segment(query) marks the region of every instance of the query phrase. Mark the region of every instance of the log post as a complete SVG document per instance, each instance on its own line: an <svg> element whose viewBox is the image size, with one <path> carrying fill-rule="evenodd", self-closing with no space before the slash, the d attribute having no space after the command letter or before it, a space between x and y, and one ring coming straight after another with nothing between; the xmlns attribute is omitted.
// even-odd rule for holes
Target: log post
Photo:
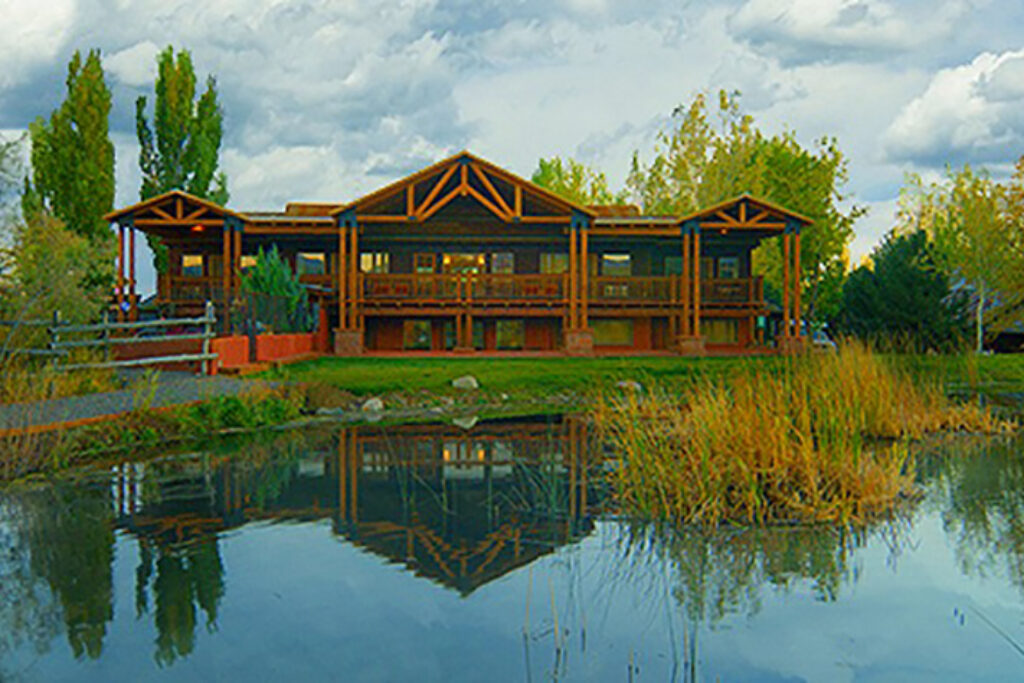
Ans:
<svg viewBox="0 0 1024 683"><path fill-rule="evenodd" d="M585 223L581 229L581 275L580 279L581 285L581 313L579 321L581 329L585 330L589 328L589 258L588 237L589 231Z"/></svg>
<svg viewBox="0 0 1024 683"><path fill-rule="evenodd" d="M136 231L133 225L129 225L129 291L130 319L135 322L138 318L138 302L135 264L136 264L135 246L136 238Z"/></svg>
<svg viewBox="0 0 1024 683"><path fill-rule="evenodd" d="M575 225L570 225L569 230L569 330L576 330L578 327L577 304L578 289L579 285L577 231Z"/></svg>
<svg viewBox="0 0 1024 683"><path fill-rule="evenodd" d="M689 229L685 228L682 238L682 256L681 291L682 327L681 334L685 337L693 336L691 327L692 319L692 314L690 309L691 301L691 290L690 277L691 273L690 254L691 249L690 247L691 237Z"/></svg>
<svg viewBox="0 0 1024 683"><path fill-rule="evenodd" d="M790 271L791 249L791 237L788 227L783 235L783 280L782 285L783 331L782 336L783 340L788 340L791 331L789 302L790 296Z"/></svg>
<svg viewBox="0 0 1024 683"><path fill-rule="evenodd" d="M803 336L802 321L801 298L801 236L798 228L794 236L793 275L793 313L795 329L795 337L799 338Z"/></svg>
<svg viewBox="0 0 1024 683"><path fill-rule="evenodd" d="M701 311L701 283L700 260L700 231L697 227L692 234L693 270L693 321L692 336L697 337L701 337L701 327L700 323Z"/></svg>
<svg viewBox="0 0 1024 683"><path fill-rule="evenodd" d="M117 277L116 301L117 303L117 318L119 322L124 322L124 309L123 305L124 301L125 269L125 229L123 224L118 224L118 231Z"/></svg>

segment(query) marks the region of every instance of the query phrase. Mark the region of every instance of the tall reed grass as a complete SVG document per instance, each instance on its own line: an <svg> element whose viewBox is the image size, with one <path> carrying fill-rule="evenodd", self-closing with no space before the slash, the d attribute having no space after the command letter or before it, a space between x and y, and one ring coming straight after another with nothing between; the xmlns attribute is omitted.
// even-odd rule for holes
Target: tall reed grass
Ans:
<svg viewBox="0 0 1024 683"><path fill-rule="evenodd" d="M605 395L594 410L595 421L622 459L610 474L622 511L639 517L682 524L759 523L824 521L863 522L891 511L898 502L914 495L915 466L908 443L929 433L946 431L1005 432L1014 427L978 405L957 404L946 398L939 380L903 371L858 343L844 343L836 353L794 357L783 367L764 372L756 362L740 366L732 375L716 380L701 380L672 392L654 387L646 394Z"/></svg>

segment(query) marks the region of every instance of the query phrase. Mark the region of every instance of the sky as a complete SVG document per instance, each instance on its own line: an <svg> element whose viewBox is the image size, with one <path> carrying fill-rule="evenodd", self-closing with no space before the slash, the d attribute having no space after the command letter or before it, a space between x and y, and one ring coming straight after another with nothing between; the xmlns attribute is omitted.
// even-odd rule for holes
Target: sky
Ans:
<svg viewBox="0 0 1024 683"><path fill-rule="evenodd" d="M610 0L201 0L0 0L0 133L21 133L35 117L48 114L63 98L66 63L75 49L100 48L113 98L111 126L117 157L117 206L135 202L140 184L134 128L134 103L139 94L152 96L156 54L168 44L191 51L199 78L215 75L226 119L221 165L228 176L231 208L276 210L289 201L348 201L464 148L528 178L542 156L572 156L606 173L613 186L622 186L634 150L649 159L659 131L670 127L672 110L702 92L740 90L742 107L768 135L790 129L805 146L834 135L850 164L845 200L870 210L857 224L850 254L855 264L891 226L900 187L907 171L938 180L946 164L984 166L1001 178L1024 151L1024 0L767 0L614 2ZM140 270L140 290L152 291L152 271Z"/></svg>

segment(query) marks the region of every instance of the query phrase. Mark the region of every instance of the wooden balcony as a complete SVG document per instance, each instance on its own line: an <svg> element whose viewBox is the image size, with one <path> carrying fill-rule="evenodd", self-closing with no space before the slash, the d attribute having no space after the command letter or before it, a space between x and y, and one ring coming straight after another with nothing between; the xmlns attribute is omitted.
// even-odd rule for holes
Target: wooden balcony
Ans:
<svg viewBox="0 0 1024 683"><path fill-rule="evenodd" d="M568 275L524 274L509 275L485 274L365 274L360 276L363 301L369 304L386 304L419 306L471 304L485 306L561 305L567 302L568 286Z"/></svg>
<svg viewBox="0 0 1024 683"><path fill-rule="evenodd" d="M658 307L675 305L682 302L682 278L678 276L646 277L614 277L601 276L590 278L588 291L591 306ZM763 278L759 276L750 278L728 279L702 279L700 285L702 307L746 307L763 305Z"/></svg>

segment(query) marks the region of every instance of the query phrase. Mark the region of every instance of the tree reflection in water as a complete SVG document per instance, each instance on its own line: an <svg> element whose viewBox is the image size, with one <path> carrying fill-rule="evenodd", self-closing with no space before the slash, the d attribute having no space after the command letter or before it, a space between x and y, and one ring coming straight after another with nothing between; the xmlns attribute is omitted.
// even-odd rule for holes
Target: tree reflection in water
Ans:
<svg viewBox="0 0 1024 683"><path fill-rule="evenodd" d="M945 440L936 445L929 463L936 476L931 486L939 491L933 498L939 506L945 532L953 543L961 571L967 575L983 575L1004 572L1011 583L1024 595L1024 438L985 439L972 436Z"/></svg>

